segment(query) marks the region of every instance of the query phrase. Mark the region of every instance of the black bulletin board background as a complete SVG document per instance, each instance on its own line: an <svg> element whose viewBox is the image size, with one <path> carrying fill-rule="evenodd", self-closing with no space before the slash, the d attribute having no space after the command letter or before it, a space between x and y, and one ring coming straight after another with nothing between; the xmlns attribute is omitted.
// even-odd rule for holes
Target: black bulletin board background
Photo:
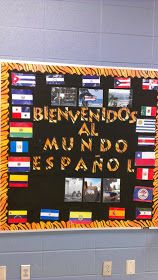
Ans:
<svg viewBox="0 0 158 280"><path fill-rule="evenodd" d="M92 152L80 152L80 139L86 137L81 137L77 135L78 131L83 123L81 120L74 123L63 120L56 124L45 121L33 122L33 138L28 140L30 144L29 156L32 158L37 155L41 155L43 160L41 171L35 171L31 170L29 174L29 185L28 189L8 189L8 209L11 210L27 209L28 213L28 222L40 222L40 210L44 208L51 209L59 209L60 213L60 220L69 221L69 211L92 211L92 220L109 220L108 213L110 207L125 207L126 211L126 220L134 220L136 207L150 207L152 203L133 202L133 196L134 186L144 185L149 187L152 186L152 181L139 182L136 178L136 172L132 173L127 173L127 160L132 159L134 163L135 152L141 150L148 150L148 147L137 147L137 140L138 136L135 131L136 123L131 124L127 121L122 123L119 119L113 123L108 124L104 121L99 123L95 121L96 125L96 129L99 133L99 137L92 137L95 144ZM121 178L121 197L119 203L86 202L64 202L65 186L65 177L98 178ZM142 91L142 78L131 78L131 89L133 89L133 105L130 111L138 111L138 119L140 116L141 106L156 106L156 91ZM36 87L33 89L34 103L31 110L35 107L42 107L47 106L51 109L51 90L52 86L56 87L61 85L46 85L45 77L47 73L43 74L38 72L36 74ZM75 139L75 147L72 151L68 152L62 150L56 151L41 151L47 137L51 138L56 137L61 143L61 137L74 137ZM105 163L111 158L117 158L121 164L117 172L109 172L104 163L103 172L99 171L95 174L91 173L91 164L96 155L102 155ZM108 93L108 89L114 88L114 78L101 76L101 83L99 88L103 89L104 94L104 99L103 103L105 108L118 111L119 108L107 108ZM82 75L70 75L66 74L64 87L74 87L78 89L82 87ZM112 143L112 148L104 154L99 152L98 138L108 138ZM125 139L128 143L128 150L122 154L117 153L114 148L114 144L119 139ZM60 170L60 156L70 156L73 162L72 167L64 171ZM49 171L44 171L44 159L52 155L55 159L55 168ZM77 172L73 170L82 156L90 170ZM79 107L69 107L75 112ZM11 74L10 77L10 90L15 87L11 87ZM59 108L64 110L64 106ZM90 108L95 112L95 108ZM11 119L11 112L10 110L10 121ZM18 154L12 154L14 157ZM11 105L11 98L9 102ZM26 154L21 155L26 156Z"/></svg>

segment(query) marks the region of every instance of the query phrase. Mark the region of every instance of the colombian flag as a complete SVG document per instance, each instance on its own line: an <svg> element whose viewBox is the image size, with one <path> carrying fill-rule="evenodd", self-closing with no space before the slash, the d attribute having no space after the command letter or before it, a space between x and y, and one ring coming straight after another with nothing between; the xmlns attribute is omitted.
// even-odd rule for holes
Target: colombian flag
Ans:
<svg viewBox="0 0 158 280"><path fill-rule="evenodd" d="M28 175L22 175L10 174L9 181L9 187L22 188L27 188L28 186Z"/></svg>

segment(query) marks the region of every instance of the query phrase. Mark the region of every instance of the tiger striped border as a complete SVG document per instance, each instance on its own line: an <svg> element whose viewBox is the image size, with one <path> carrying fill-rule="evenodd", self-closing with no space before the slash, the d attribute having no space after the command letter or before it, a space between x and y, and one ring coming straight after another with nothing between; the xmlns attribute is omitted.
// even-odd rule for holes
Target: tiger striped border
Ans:
<svg viewBox="0 0 158 280"><path fill-rule="evenodd" d="M66 65L68 66L57 65L26 63L14 62L2 62L1 65L1 130L0 140L1 156L0 162L1 166L0 187L0 231L10 231L41 230L52 229L50 230L65 229L88 229L121 228L139 228L158 227L158 113L156 119L156 143L155 147L156 161L156 166L154 170L154 180L153 217L151 221L147 220L135 220L131 221L117 220L112 221L110 220L94 221L87 225L78 225L72 224L68 221L43 222L35 223L36 222L31 223L21 224L22 223L7 225L7 208L8 204L7 202L8 180L8 168L7 168L9 136L9 101L8 103L9 95L9 83L8 79L9 75L9 70L40 72L42 73L49 72L47 73L66 74L88 75L109 76L135 77L142 78L158 78L158 71L154 70L146 69L135 69L100 67L78 66Z"/></svg>

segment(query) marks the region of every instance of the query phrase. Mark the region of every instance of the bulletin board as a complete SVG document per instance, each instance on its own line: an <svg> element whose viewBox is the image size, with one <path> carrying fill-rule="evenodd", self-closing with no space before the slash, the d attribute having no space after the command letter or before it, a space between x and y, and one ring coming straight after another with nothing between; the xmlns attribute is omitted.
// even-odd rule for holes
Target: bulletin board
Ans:
<svg viewBox="0 0 158 280"><path fill-rule="evenodd" d="M105 229L111 228L120 229L158 227L158 152L158 124L157 105L158 71L150 69L119 68L91 66L68 65L25 62L3 61L1 65L1 134L0 138L1 154L0 211L0 231L52 230Z"/></svg>

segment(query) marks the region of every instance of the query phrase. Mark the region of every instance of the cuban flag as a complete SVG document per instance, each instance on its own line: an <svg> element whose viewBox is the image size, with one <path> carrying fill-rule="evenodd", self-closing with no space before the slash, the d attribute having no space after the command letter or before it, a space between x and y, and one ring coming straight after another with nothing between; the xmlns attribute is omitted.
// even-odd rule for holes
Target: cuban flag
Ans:
<svg viewBox="0 0 158 280"><path fill-rule="evenodd" d="M82 76L82 86L85 87L92 87L97 88L95 87L100 87L100 78L99 76L95 76L85 75L87 76Z"/></svg>
<svg viewBox="0 0 158 280"><path fill-rule="evenodd" d="M115 77L114 80L114 88L124 88L122 89L126 88L127 88L127 89L131 87L131 80L132 79L128 78Z"/></svg>
<svg viewBox="0 0 158 280"><path fill-rule="evenodd" d="M158 90L158 79L143 79L142 84L142 89L145 90Z"/></svg>
<svg viewBox="0 0 158 280"><path fill-rule="evenodd" d="M28 153L29 145L28 141L10 141L10 152L13 153Z"/></svg>
<svg viewBox="0 0 158 280"><path fill-rule="evenodd" d="M60 74L52 74L50 75L46 75L46 84L63 85L65 83L64 79L64 75Z"/></svg>
<svg viewBox="0 0 158 280"><path fill-rule="evenodd" d="M59 210L49 209L41 209L40 216L40 220L59 220Z"/></svg>
<svg viewBox="0 0 158 280"><path fill-rule="evenodd" d="M134 191L133 199L134 201L145 202L152 202L153 194L153 188L144 186L135 186Z"/></svg>
<svg viewBox="0 0 158 280"><path fill-rule="evenodd" d="M155 166L155 152L148 152L144 151L146 152L136 152L135 155L135 166Z"/></svg>
<svg viewBox="0 0 158 280"><path fill-rule="evenodd" d="M150 208L136 208L136 219L151 219L152 215L152 209Z"/></svg>
<svg viewBox="0 0 158 280"><path fill-rule="evenodd" d="M13 73L15 72L11 73L11 78L13 87L14 86L22 86L35 87L36 85L36 79L35 74L23 73Z"/></svg>
<svg viewBox="0 0 158 280"><path fill-rule="evenodd" d="M150 168L137 168L137 172L136 177L138 180L153 180L154 173L154 169Z"/></svg>
<svg viewBox="0 0 158 280"><path fill-rule="evenodd" d="M12 105L33 105L33 93L31 89L13 89L12 87L11 91L12 101Z"/></svg>
<svg viewBox="0 0 158 280"><path fill-rule="evenodd" d="M23 107L13 106L12 109L12 118L15 119L30 119L30 107Z"/></svg>
<svg viewBox="0 0 158 280"><path fill-rule="evenodd" d="M15 157L12 156L8 157L8 171L12 173L13 172L30 172L30 157Z"/></svg>

